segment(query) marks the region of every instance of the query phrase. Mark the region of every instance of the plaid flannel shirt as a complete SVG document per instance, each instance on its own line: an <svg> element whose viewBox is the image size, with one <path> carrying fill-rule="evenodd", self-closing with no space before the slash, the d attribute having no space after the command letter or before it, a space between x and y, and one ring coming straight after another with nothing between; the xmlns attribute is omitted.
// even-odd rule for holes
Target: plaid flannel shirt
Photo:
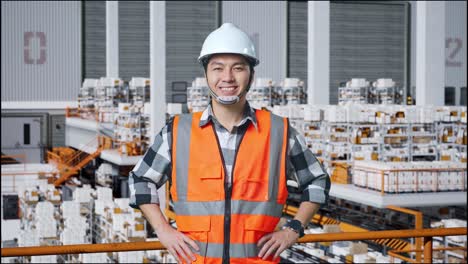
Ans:
<svg viewBox="0 0 468 264"><path fill-rule="evenodd" d="M157 190L170 179L172 166L171 160L172 134L172 119L171 119L155 138L154 142L134 168L130 173L129 177L130 207L137 208L142 204L154 203L159 204L159 200ZM330 180L328 175L318 160L308 148L302 135L297 132L294 128L289 126L288 145L287 176L288 186L295 185L296 188L287 188L291 191L302 193L301 200L322 204L327 204L330 187ZM230 132L217 121L213 113L211 105L206 108L202 114L199 126L214 125L218 138L228 176L230 176L225 179L232 183L232 166L235 154L243 134L245 133L250 123L257 128L257 121L255 115L255 111L247 102L244 112L244 117L236 127Z"/></svg>

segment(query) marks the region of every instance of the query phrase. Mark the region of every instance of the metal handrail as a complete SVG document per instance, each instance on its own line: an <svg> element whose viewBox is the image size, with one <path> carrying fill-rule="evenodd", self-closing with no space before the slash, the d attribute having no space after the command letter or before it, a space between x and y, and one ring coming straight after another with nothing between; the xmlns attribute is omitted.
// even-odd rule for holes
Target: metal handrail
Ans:
<svg viewBox="0 0 468 264"><path fill-rule="evenodd" d="M309 234L300 239L297 243L322 242L366 240L420 237L424 237L424 263L431 263L433 250L432 243L433 236L442 236L467 235L467 227L464 228L433 228L416 230L412 229L404 230L392 230L361 232L337 233L313 234ZM87 253L110 252L130 251L153 250L160 250L166 248L158 241L152 242L136 242L118 243L96 244L81 244L75 245L53 246L26 247L8 248L1 248L1 257L35 256L36 255L51 255L74 254Z"/></svg>

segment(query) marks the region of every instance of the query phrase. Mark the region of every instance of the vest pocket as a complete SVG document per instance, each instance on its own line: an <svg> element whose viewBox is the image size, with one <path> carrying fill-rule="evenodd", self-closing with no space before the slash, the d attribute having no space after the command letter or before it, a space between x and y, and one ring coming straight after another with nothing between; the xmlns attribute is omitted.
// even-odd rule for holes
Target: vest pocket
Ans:
<svg viewBox="0 0 468 264"><path fill-rule="evenodd" d="M218 164L199 164L198 166L190 167L189 170L189 174L187 196L187 201L200 201L221 200L224 198L223 175L223 169L222 165Z"/></svg>
<svg viewBox="0 0 468 264"><path fill-rule="evenodd" d="M263 181L259 179L255 179L249 178L244 181L242 185L242 192L241 197L243 200L258 201L264 201L268 199L266 189L267 190L268 186L268 182Z"/></svg>
<svg viewBox="0 0 468 264"><path fill-rule="evenodd" d="M197 259L195 263L204 263L207 251L208 243L208 233L211 229L211 218L208 216L198 216L194 217L188 216L176 216L177 229L192 239L197 244L199 248L198 252L193 249L193 252L197 255ZM193 248L190 245L189 248Z"/></svg>
<svg viewBox="0 0 468 264"><path fill-rule="evenodd" d="M273 232L276 226L277 222L278 221L272 221L263 217L261 215L257 216L252 216L247 219L244 225L244 237L245 243L257 243L260 239L260 238L269 233Z"/></svg>

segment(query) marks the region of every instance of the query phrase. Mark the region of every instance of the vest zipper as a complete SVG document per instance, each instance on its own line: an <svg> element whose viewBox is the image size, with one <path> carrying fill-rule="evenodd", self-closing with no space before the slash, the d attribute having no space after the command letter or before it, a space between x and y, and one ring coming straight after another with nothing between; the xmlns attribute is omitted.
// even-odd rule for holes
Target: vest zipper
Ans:
<svg viewBox="0 0 468 264"><path fill-rule="evenodd" d="M230 264L230 255L229 251L230 245L230 237L231 215L231 201L233 180L231 177L231 185L227 184L226 178L224 179L225 201L224 224L224 238L223 251L222 264ZM225 177L231 176L232 175L227 175L227 171L224 158L220 144L218 136L215 128L213 123L212 125L213 130L217 142L218 150L220 154L225 175ZM231 174L233 174L236 162L238 151L242 142L245 133L243 133L240 139L239 146L236 148Z"/></svg>

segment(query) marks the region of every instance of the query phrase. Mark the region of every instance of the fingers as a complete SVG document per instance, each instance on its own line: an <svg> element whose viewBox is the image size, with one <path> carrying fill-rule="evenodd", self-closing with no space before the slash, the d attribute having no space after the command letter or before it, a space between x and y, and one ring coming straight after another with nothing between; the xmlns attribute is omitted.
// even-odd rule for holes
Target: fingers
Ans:
<svg viewBox="0 0 468 264"><path fill-rule="evenodd" d="M271 255L275 252L275 250L279 247L281 242L275 241L272 244L271 242L270 248L269 246L268 250L262 258L264 260L265 260Z"/></svg>
<svg viewBox="0 0 468 264"><path fill-rule="evenodd" d="M194 249L198 252L200 249L196 243L190 238L189 237L184 235L183 238L186 243L187 243Z"/></svg>
<svg viewBox="0 0 468 264"><path fill-rule="evenodd" d="M180 245L186 256L190 257L191 261L190 262L194 261L196 260L195 256L193 252L189 247L188 244L187 244L183 241L178 245Z"/></svg>
<svg viewBox="0 0 468 264"><path fill-rule="evenodd" d="M175 244L174 246L174 250L175 248L177 254L181 257L183 258L183 260L187 263L191 263L192 261L190 256L189 258L189 254L188 256L185 251L181 245L179 244Z"/></svg>
<svg viewBox="0 0 468 264"><path fill-rule="evenodd" d="M168 250L172 256L176 259L177 263L181 263L181 261L176 251L172 248L168 248Z"/></svg>
<svg viewBox="0 0 468 264"><path fill-rule="evenodd" d="M266 252L271 246L275 241L273 239L269 239L272 237L270 236L261 249L258 255L258 257L262 258Z"/></svg>
<svg viewBox="0 0 468 264"><path fill-rule="evenodd" d="M273 233L270 233L264 236L258 241L257 246L260 247L261 247L263 243L264 243L270 239L272 237Z"/></svg>
<svg viewBox="0 0 468 264"><path fill-rule="evenodd" d="M280 255L287 247L287 245L281 244L278 248L275 254L274 255L273 259L275 259L280 256Z"/></svg>

